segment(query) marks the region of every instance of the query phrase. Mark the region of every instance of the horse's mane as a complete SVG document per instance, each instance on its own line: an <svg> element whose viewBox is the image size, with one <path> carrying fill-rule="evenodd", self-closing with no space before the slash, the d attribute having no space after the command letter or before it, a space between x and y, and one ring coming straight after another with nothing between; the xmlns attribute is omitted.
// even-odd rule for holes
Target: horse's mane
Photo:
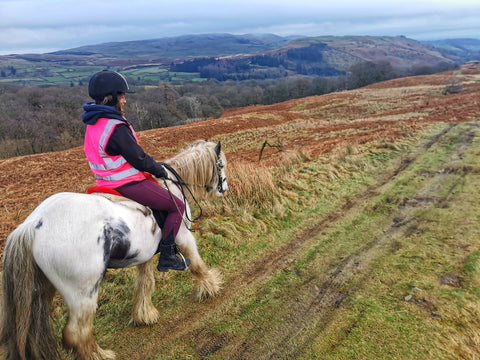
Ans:
<svg viewBox="0 0 480 360"><path fill-rule="evenodd" d="M216 144L212 142L204 140L197 140L186 149L174 157L165 161L173 167L182 178L185 183L189 185L194 195L203 198L211 194L215 197L214 192L208 192L206 187L216 187L218 182L218 176L216 176L216 165L217 157L215 151ZM226 168L226 159L222 151L220 158Z"/></svg>

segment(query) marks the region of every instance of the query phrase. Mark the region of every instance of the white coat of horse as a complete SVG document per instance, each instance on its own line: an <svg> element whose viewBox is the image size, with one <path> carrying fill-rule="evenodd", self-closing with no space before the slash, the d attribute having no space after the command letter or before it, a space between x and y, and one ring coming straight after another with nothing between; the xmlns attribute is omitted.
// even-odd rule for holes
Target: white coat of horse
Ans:
<svg viewBox="0 0 480 360"><path fill-rule="evenodd" d="M162 234L149 209L129 200L117 202L103 196L75 193L58 193L46 199L8 236L4 254L1 318L1 343L6 345L7 359L38 360L60 358L58 347L49 324L52 299L57 290L63 298L68 310L68 321L63 330L63 342L66 347L73 349L79 360L115 359L114 351L101 349L93 337L93 321L96 311L99 288L108 268L121 268L137 266L137 277L133 304L132 323L149 325L157 322L159 315L150 298L155 286L153 263ZM225 175L226 159L219 144L201 140L195 143L172 159L166 161L180 176L196 197L212 199L223 194L228 188ZM215 296L221 285L221 277L217 271L208 269L198 252L195 238L190 230L190 209L187 202L183 223L175 240L182 254L191 260L190 268L195 280L198 299ZM179 187L168 181L169 189L182 200L183 196ZM175 179L170 171L169 178Z"/></svg>

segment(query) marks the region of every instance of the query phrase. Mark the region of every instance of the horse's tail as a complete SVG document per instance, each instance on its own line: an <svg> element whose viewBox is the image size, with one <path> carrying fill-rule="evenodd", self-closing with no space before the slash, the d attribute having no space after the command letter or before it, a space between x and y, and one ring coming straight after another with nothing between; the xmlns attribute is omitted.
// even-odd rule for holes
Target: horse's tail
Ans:
<svg viewBox="0 0 480 360"><path fill-rule="evenodd" d="M32 250L32 245L35 233L34 224L30 222L22 224L9 235L4 252L3 267L3 287L2 302L0 312L1 329L0 336L0 343L6 345L7 359L55 359L60 358L58 348L49 323L50 314L55 288L45 276L34 260Z"/></svg>

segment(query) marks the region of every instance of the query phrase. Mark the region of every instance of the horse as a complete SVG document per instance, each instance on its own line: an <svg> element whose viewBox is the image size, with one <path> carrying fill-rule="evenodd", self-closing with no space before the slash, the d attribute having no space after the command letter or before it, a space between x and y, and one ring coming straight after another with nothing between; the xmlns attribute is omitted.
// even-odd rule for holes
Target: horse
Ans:
<svg viewBox="0 0 480 360"><path fill-rule="evenodd" d="M157 251L162 236L151 210L126 198L110 198L96 194L64 192L52 195L42 202L7 238L3 261L3 283L0 342L5 345L8 359L57 359L62 357L49 323L53 298L57 290L63 298L68 311L68 319L63 331L63 344L81 360L100 359L116 359L113 350L104 350L96 342L93 335L93 321L96 311L99 288L108 268L123 268L136 266L137 271L131 320L135 325L150 325L158 322L159 314L151 299L155 284L153 268L153 258ZM154 179L180 198L213 200L229 190L225 174L227 162L220 143L198 140L173 158L165 161L169 180ZM194 277L196 293L199 300L215 296L220 289L222 280L219 272L208 268L199 255L195 238L191 231L191 210L186 199L186 209L181 227L175 241L181 253L191 260L189 268ZM190 193L183 190L187 183Z"/></svg>

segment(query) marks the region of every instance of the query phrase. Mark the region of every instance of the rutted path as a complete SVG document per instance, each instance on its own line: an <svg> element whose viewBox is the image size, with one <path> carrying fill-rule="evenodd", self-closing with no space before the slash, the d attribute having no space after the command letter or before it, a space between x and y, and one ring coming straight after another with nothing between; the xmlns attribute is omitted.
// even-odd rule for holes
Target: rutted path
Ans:
<svg viewBox="0 0 480 360"><path fill-rule="evenodd" d="M290 317L291 322L285 324L283 331L284 337L277 340L277 348L269 354L250 354L246 351L230 358L241 359L274 359L295 358L295 338L302 334L302 340L298 347L301 349L303 344L309 344L309 332L311 338L316 337L327 325L336 309L340 307L343 301L356 290L350 286L354 278L364 279L370 276L370 262L381 254L386 245L407 234L415 231L415 220L414 213L422 206L426 204L436 205L440 203L446 199L436 196L435 192L437 185L447 173L449 169L455 168L455 163L472 142L475 130L473 128L464 134L461 142L457 144L451 156L444 165L444 168L435 173L432 179L411 198L402 205L396 213L389 227L384 230L384 235L371 241L360 248L331 269L330 274L320 287L317 294L310 303L293 306L294 312ZM381 186L407 168L409 164L415 161L419 154L406 161L395 171L393 176L389 176L379 183L360 195L362 197L371 195ZM423 148L426 150L436 143L444 135L454 127L454 124L438 135ZM314 287L319 278L315 277L306 284L305 289ZM348 210L352 210L358 203L356 200ZM468 173L469 169L463 169L462 177ZM248 345L244 343L243 348L248 349ZM458 183L450 188L451 192Z"/></svg>
<svg viewBox="0 0 480 360"><path fill-rule="evenodd" d="M114 348L119 359L132 359L159 358L162 347L179 340L194 342L198 358L207 357L223 359L270 359L293 358L311 338L318 336L329 322L344 300L354 292L355 288L349 286L352 282L369 276L369 263L380 254L387 244L415 228L413 214L422 204L444 201L435 195L435 184L448 174L448 170L456 167L455 163L471 143L478 128L477 124L471 122L463 133L463 138L454 148L450 157L446 159L442 169L434 173L424 187L419 189L417 193L402 205L393 217L390 226L385 229L382 236L371 240L337 263L332 265L327 274L313 274L303 284L299 292L314 288L318 289L309 301L303 302L292 301L291 311L281 329L271 330L281 335L273 338L266 328L263 338L247 337L240 339L232 339L212 333L205 325L205 320L213 314L225 313L238 295L245 291L255 289L267 281L272 275L290 267L292 263L301 252L306 250L313 239L347 215L361 211L365 204L375 197L383 186L396 178L422 155L436 144L457 125L452 123L416 153L403 161L401 165L394 171L384 175L382 179L348 202L340 209L322 220L315 226L305 231L287 244L271 252L252 264L245 271L225 285L224 289L216 299L205 303L193 304L192 309L186 309L174 319L162 319L160 323L152 327L136 328L128 328L117 333L118 339L128 339L128 333L132 331L138 332L134 340L143 339L134 352L129 344L119 344ZM258 353L258 344L268 340L268 344Z"/></svg>

